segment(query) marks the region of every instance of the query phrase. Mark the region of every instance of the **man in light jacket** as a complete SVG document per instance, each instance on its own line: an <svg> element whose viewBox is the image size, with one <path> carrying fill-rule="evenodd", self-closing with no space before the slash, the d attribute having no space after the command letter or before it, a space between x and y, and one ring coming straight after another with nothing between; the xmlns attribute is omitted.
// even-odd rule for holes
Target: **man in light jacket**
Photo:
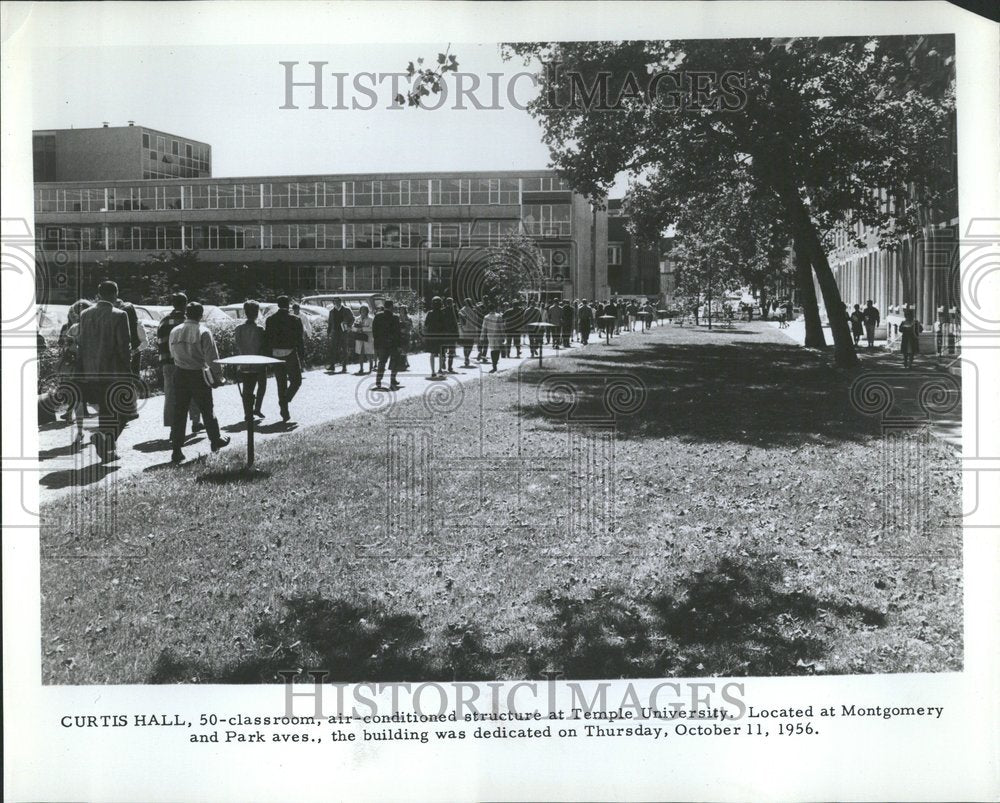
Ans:
<svg viewBox="0 0 1000 803"><path fill-rule="evenodd" d="M182 449L186 433L187 410L192 399L198 404L213 452L217 451L230 443L230 439L221 435L218 421L214 414L212 388L222 383L222 369L216 362L218 353L211 331L201 323L204 307L196 302L190 302L185 309L186 321L171 331L169 338L170 352L176 366L176 393L173 425L171 429L172 462L179 463L185 459Z"/></svg>

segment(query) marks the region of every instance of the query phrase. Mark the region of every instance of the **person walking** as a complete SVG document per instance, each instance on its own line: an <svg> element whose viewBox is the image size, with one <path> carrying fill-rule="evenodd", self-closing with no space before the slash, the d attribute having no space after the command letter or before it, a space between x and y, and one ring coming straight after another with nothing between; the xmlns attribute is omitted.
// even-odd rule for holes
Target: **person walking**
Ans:
<svg viewBox="0 0 1000 803"><path fill-rule="evenodd" d="M446 326L445 341L443 345L441 373L456 374L453 365L456 354L456 347L459 337L459 330L458 311L453 298L447 297L443 305L444 321ZM447 356L447 368L444 367L444 356Z"/></svg>
<svg viewBox="0 0 1000 803"><path fill-rule="evenodd" d="M423 336L425 348L428 352L431 370L430 379L436 379L444 376L445 352L445 346L448 326L443 308L443 299L438 296L434 296L431 301L431 307L425 318ZM439 375L437 370L439 366L441 370Z"/></svg>
<svg viewBox="0 0 1000 803"><path fill-rule="evenodd" d="M140 393L141 350L149 343L144 327L139 324L138 315L133 304L118 297L115 303L116 307L125 311L128 319L130 342L130 373L134 390L123 403L125 407L123 414L130 420L138 418L137 403Z"/></svg>
<svg viewBox="0 0 1000 803"><path fill-rule="evenodd" d="M400 320L394 311L394 302L390 299L386 299L382 308L374 317L372 324L372 336L374 348L377 359L376 380L375 387L381 389L387 363L390 373L390 390L397 390L400 386L396 379L400 364L399 355L402 344Z"/></svg>
<svg viewBox="0 0 1000 803"><path fill-rule="evenodd" d="M870 299L866 301L866 306L862 313L862 317L866 335L868 349L874 349L875 331L880 322L880 312L874 305L874 301Z"/></svg>
<svg viewBox="0 0 1000 803"><path fill-rule="evenodd" d="M560 348L561 340L562 312L561 305L558 299L554 299L549 305L546 310L548 322L554 325L551 331L551 341L553 348L557 350Z"/></svg>
<svg viewBox="0 0 1000 803"><path fill-rule="evenodd" d="M301 320L289 312L290 298L283 295L277 298L278 309L267 318L265 326L265 340L272 357L283 361L284 365L276 366L275 371L281 418L286 422L290 420L289 406L302 384L302 367L305 361L304 331Z"/></svg>
<svg viewBox="0 0 1000 803"><path fill-rule="evenodd" d="M853 338L855 347L857 346L863 333L864 323L863 315L859 304L855 304L849 318Z"/></svg>
<svg viewBox="0 0 1000 803"><path fill-rule="evenodd" d="M247 300L243 305L245 321L234 329L234 337L237 355L245 355L266 356L265 331L257 322L260 309L259 303L253 300ZM259 418L265 417L262 411L262 403L267 389L267 373L261 368L242 367L240 371L242 382L241 392L245 418L252 416Z"/></svg>
<svg viewBox="0 0 1000 803"><path fill-rule="evenodd" d="M606 322L606 332L609 337L614 332L618 314L618 310L612 298L605 306L602 315L611 319Z"/></svg>
<svg viewBox="0 0 1000 803"><path fill-rule="evenodd" d="M517 356L520 357L520 336L518 332L518 320L521 316L513 300L506 305L501 314L504 322L504 330L505 334L504 341L502 348L502 355L506 358L510 358L512 349L516 348Z"/></svg>
<svg viewBox="0 0 1000 803"><path fill-rule="evenodd" d="M904 311L904 320L899 324L900 348L903 358L904 368L913 369L914 355L919 353L919 336L923 330L922 324L915 317L915 310L908 306Z"/></svg>
<svg viewBox="0 0 1000 803"><path fill-rule="evenodd" d="M182 463L185 458L182 449L186 435L185 428L188 407L192 398L196 400L204 418L205 428L210 441L211 451L216 452L230 443L230 439L221 435L219 423L214 414L212 389L222 384L222 368L214 361L218 359L218 351L211 331L201 323L204 307L199 303L190 301L185 310L186 321L171 332L169 338L170 352L176 366L176 400L171 437L172 452L171 463Z"/></svg>
<svg viewBox="0 0 1000 803"><path fill-rule="evenodd" d="M468 368L472 367L470 361L473 347L479 330L477 313L471 299L466 298L462 307L458 312L459 330L459 344L463 349L464 367Z"/></svg>
<svg viewBox="0 0 1000 803"><path fill-rule="evenodd" d="M369 309L366 305L362 305L359 310L359 314L353 325L355 342L355 353L359 362L359 369L356 375L360 376L371 372L374 368L375 351L372 336L372 320ZM367 372L365 368L366 361L369 365Z"/></svg>
<svg viewBox="0 0 1000 803"><path fill-rule="evenodd" d="M327 332L330 343L330 351L331 355L330 370L335 373L338 362L342 365L341 373L346 373L349 356L350 332L355 318L349 308L344 305L341 298L337 297L333 301L333 305L328 316Z"/></svg>
<svg viewBox="0 0 1000 803"><path fill-rule="evenodd" d="M128 315L125 311L116 307L118 288L114 281L104 281L98 286L98 302L80 313L77 364L84 400L99 405L98 431L92 434L90 440L102 462L112 462L118 459L116 448L117 440L130 419L135 400L130 405L126 399L136 391L131 372L131 340Z"/></svg>
<svg viewBox="0 0 1000 803"><path fill-rule="evenodd" d="M590 333L593 326L594 317L593 316L593 311L588 304L586 299L583 299L578 311L577 316L581 341L582 345L588 345Z"/></svg>
<svg viewBox="0 0 1000 803"><path fill-rule="evenodd" d="M397 315L400 321L401 343L399 355L400 367L400 371L404 372L409 370L410 366L408 358L408 353L410 345L413 323L408 313L408 308L404 305L400 305L397 312Z"/></svg>
<svg viewBox="0 0 1000 803"><path fill-rule="evenodd" d="M528 305L524 313L524 326L528 333L528 341L530 356L536 357L542 345L543 339L543 329L546 328L535 325L542 322L543 312L539 303L535 301L531 301Z"/></svg>
<svg viewBox="0 0 1000 803"><path fill-rule="evenodd" d="M183 292L173 294L171 298L172 311L163 318L157 328L157 340L159 360L163 378L164 395L163 418L163 426L169 428L173 426L173 422L176 392L176 369L169 349L169 336L173 329L184 323L186 306L189 300ZM201 414L193 397L188 409L193 433L200 432L205 428L201 421Z"/></svg>
<svg viewBox="0 0 1000 803"><path fill-rule="evenodd" d="M563 302L561 313L561 330L562 344L564 348L570 348L574 321L574 308L568 300Z"/></svg>
<svg viewBox="0 0 1000 803"><path fill-rule="evenodd" d="M492 367L489 373L495 373L498 369L498 365L505 338L504 322L502 314L498 312L495 306L491 306L490 311L485 317L483 323L482 336L488 343Z"/></svg>
<svg viewBox="0 0 1000 803"><path fill-rule="evenodd" d="M76 424L76 433L73 444L81 444L83 440L84 419L88 412L79 381L78 361L79 353L79 328L80 314L92 306L90 300L80 299L68 308L67 321L61 329L58 344L61 350L58 373L60 387L64 388L70 399L62 419Z"/></svg>

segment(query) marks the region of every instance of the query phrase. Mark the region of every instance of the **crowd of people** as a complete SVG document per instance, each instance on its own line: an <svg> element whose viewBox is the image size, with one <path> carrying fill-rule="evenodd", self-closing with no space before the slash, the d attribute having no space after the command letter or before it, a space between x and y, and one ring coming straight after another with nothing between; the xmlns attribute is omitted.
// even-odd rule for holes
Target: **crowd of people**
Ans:
<svg viewBox="0 0 1000 803"><path fill-rule="evenodd" d="M500 357L538 356L544 344L557 350L578 342L587 346L592 336L609 338L624 331L650 328L658 312L647 299L612 299L607 302L557 299L462 300L433 297L420 334L429 359L431 380L457 373L454 363L461 357L460 367L489 364L489 373L497 372ZM88 405L98 406L98 428L89 438L103 463L117 460L116 440L130 421L136 418L139 393L139 352L147 339L133 305L119 298L117 284L109 280L99 284L96 303L82 299L71 305L60 338L61 354L59 370L61 384L75 389L62 419L75 423L77 444L84 440L84 418L92 414ZM171 297L172 311L159 322L156 335L164 392L163 425L169 428L173 463L185 460L182 448L188 433L206 432L213 452L227 446L230 439L222 435L214 411L212 390L224 382L213 332L202 323L203 306L178 292ZM387 299L375 312L363 304L356 315L337 297L330 310L327 323L330 373L346 373L350 362L358 362L357 376L375 372L375 389L399 389L398 374L410 369L407 353L414 324L405 307ZM276 310L260 324L261 304L250 299L243 304L245 320L233 329L236 354L269 356L280 361L274 369L281 420L291 420L290 405L302 385L305 362L305 322L288 296L279 296ZM243 366L237 373L246 418L264 419L262 407L268 383L265 371ZM871 349L882 316L870 299L863 310L857 303L850 312L843 306L857 346L863 332ZM922 328L909 307L899 328L904 367L912 368ZM780 325L784 308L776 306Z"/></svg>
<svg viewBox="0 0 1000 803"><path fill-rule="evenodd" d="M497 371L500 357L537 356L545 343L554 349L568 348L573 341L587 345L592 335L607 336L650 326L657 312L648 300L573 301L513 298L505 302L464 300L460 306L451 298L434 297L422 325L421 338L430 360L431 380L453 373L460 348L464 367L490 363L490 373ZM136 417L139 391L139 353L147 338L133 306L119 297L117 284L108 280L99 285L96 302L81 300L72 305L60 336L61 355L59 369L61 386L75 390L62 418L76 424L76 443L83 443L85 417L93 414L87 405L97 405L98 425L90 440L103 463L117 460L117 441L125 427ZM160 322L155 333L164 393L163 426L170 428L171 461L184 461L183 446L189 433L206 432L213 452L229 445L214 414L212 391L224 382L215 336L202 321L204 307L181 292L171 296L171 310ZM330 373L347 373L349 363L357 362L359 376L374 372L376 389L400 389L398 374L410 369L407 352L414 323L405 307L388 300L374 312L365 304L354 314L339 298L334 300L327 321ZM289 296L277 298L277 309L261 324L261 304L250 299L243 304L245 320L233 329L236 354L269 356L281 361L274 369L281 420L291 420L290 405L303 383L306 325ZM268 380L266 372L247 366L236 369L246 418L262 419Z"/></svg>

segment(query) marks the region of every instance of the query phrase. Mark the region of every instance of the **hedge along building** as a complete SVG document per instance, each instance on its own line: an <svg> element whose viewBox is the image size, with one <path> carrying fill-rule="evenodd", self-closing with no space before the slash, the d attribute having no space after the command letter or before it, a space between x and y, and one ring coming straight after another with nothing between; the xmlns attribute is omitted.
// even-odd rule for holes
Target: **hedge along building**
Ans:
<svg viewBox="0 0 1000 803"><path fill-rule="evenodd" d="M88 284L101 275L139 276L159 269L156 261L173 252L197 252L198 262L239 293L261 284L299 295L332 292L409 290L421 294L426 287L455 287L456 293L475 285L474 278L455 283L457 274L475 272L478 258L511 232L522 231L537 243L542 260L529 292L566 297L607 297L607 213L574 192L552 170L518 171L306 175L302 176L35 182L36 240L43 259L55 253L73 253L74 259L62 262L81 265ZM73 277L54 278L49 267L45 301L69 301L78 283Z"/></svg>

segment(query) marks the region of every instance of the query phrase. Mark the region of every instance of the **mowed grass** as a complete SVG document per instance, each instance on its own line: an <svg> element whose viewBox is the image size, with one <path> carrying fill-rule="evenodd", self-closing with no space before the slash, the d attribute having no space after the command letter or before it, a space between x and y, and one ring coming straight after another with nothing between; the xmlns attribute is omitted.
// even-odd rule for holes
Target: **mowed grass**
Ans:
<svg viewBox="0 0 1000 803"><path fill-rule="evenodd" d="M259 447L256 473L245 473L240 442L214 458L181 468L150 471L117 484L113 539L94 524L70 527L75 505L91 510L103 504L93 490L46 507L41 561L43 678L49 683L270 682L282 671L326 670L331 680L504 679L559 674L568 678L942 671L961 669L961 539L953 524L960 511L958 458L931 439L918 452L928 528L896 515L888 528L883 525L885 450L878 419L858 414L848 400L853 374L832 370L824 356L794 346L763 324L726 331L661 328L458 388L427 382L429 395L289 435ZM417 370L402 381L426 383Z"/></svg>

